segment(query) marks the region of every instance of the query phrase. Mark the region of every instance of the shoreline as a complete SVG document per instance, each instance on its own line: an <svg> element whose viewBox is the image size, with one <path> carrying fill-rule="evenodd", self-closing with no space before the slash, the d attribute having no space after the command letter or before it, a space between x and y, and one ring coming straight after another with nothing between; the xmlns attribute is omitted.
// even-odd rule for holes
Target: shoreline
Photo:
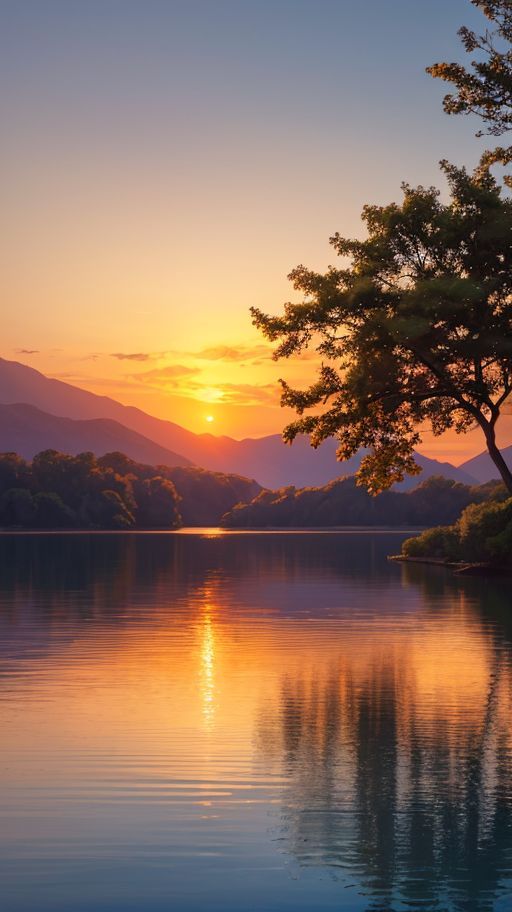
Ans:
<svg viewBox="0 0 512 912"><path fill-rule="evenodd" d="M175 529L139 529L135 528L123 529L67 529L49 528L43 529L17 528L0 528L0 537L15 536L67 535L71 536L88 535L191 535L198 534L235 535L288 534L387 534L408 535L421 533L422 529L417 527L373 526L343 526L321 527L255 527L241 528L221 526L183 526Z"/></svg>
<svg viewBox="0 0 512 912"><path fill-rule="evenodd" d="M388 560L396 562L421 564L440 567L446 569L452 570L455 575L462 576L508 576L512 575L512 567L500 566L484 562L452 561L437 558L421 557L411 557L403 555L389 555Z"/></svg>

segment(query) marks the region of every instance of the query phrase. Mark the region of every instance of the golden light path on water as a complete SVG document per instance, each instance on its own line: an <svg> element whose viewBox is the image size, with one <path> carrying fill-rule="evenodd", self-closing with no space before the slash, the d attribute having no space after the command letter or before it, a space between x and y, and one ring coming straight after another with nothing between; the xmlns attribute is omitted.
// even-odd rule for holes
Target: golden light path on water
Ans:
<svg viewBox="0 0 512 912"><path fill-rule="evenodd" d="M205 725L207 729L211 730L214 721L215 707L215 633L213 613L213 608L210 602L206 600L204 604L201 631L201 688Z"/></svg>

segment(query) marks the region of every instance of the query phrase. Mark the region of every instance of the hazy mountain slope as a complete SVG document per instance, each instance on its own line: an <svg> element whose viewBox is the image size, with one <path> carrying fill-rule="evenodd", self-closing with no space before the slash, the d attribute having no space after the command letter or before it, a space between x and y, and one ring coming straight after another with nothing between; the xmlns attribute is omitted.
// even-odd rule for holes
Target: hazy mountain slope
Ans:
<svg viewBox="0 0 512 912"><path fill-rule="evenodd" d="M330 440L316 450L312 449L307 439L301 437L290 447L285 445L278 434L255 439L235 440L229 437L206 434L197 435L172 422L155 418L134 407L123 405L110 398L94 394L57 380L50 379L34 369L16 362L0 359L0 402L15 403L26 402L54 415L81 419L104 418L112 419L164 447L209 470L234 473L255 479L265 487L278 488L291 483L298 487L323 485L337 477L355 472L360 464L360 455L342 464L335 459L336 443ZM424 469L421 479L438 474L469 484L474 480L462 469L419 455L418 460ZM405 486L411 487L418 483L418 477L405 481ZM47 446L58 446L48 441Z"/></svg>
<svg viewBox="0 0 512 912"><path fill-rule="evenodd" d="M190 462L183 457L159 445L113 420L103 419L78 420L59 417L46 413L31 405L24 404L0 405L0 448L2 452L13 451L29 460L38 452L50 448L72 455L89 450L99 456L111 451L120 451L137 461L153 465L164 464L170 466L189 466Z"/></svg>
<svg viewBox="0 0 512 912"><path fill-rule="evenodd" d="M95 394L59 380L49 378L40 372L26 365L0 358L0 403L8 404L19 403L27 403L53 415L78 419L106 418L115 420L153 440L161 446L179 452L179 448L174 446L173 440L181 442L188 447L192 446L197 436L176 424L151 417L135 407L125 406L113 399Z"/></svg>
<svg viewBox="0 0 512 912"><path fill-rule="evenodd" d="M469 473L481 483L500 478L498 470L487 453L483 452L477 456L467 461L460 466L460 469ZM509 467L512 468L512 446L502 449L502 454Z"/></svg>

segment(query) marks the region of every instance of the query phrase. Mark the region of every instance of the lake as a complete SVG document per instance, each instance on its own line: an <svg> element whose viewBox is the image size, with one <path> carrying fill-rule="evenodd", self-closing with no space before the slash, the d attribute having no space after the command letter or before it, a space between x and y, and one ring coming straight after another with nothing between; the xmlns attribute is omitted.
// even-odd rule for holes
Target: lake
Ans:
<svg viewBox="0 0 512 912"><path fill-rule="evenodd" d="M404 532L229 533L202 529L191 534L45 534L0 536L0 891L2 912L322 912L427 910L477 912L512 909L512 599L510 581L459 578L442 569L388 562L387 554L398 553Z"/></svg>

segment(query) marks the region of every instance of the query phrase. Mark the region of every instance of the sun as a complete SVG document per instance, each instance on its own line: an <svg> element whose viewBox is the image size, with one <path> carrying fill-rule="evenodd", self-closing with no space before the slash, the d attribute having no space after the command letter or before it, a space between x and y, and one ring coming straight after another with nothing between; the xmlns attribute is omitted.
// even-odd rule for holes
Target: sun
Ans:
<svg viewBox="0 0 512 912"><path fill-rule="evenodd" d="M205 417L205 419L208 423L212 423L214 420L214 416L210 415L209 415Z"/></svg>

